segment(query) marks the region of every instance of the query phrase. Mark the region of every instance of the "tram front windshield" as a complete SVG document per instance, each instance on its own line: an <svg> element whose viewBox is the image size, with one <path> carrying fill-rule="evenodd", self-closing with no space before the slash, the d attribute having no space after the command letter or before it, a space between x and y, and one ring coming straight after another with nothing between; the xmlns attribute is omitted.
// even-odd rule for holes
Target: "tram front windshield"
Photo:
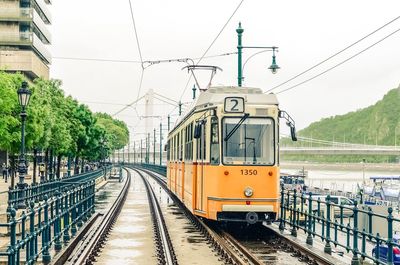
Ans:
<svg viewBox="0 0 400 265"><path fill-rule="evenodd" d="M270 118L249 118L245 119L237 118L225 118L223 121L223 164L263 165L274 165L274 121Z"/></svg>

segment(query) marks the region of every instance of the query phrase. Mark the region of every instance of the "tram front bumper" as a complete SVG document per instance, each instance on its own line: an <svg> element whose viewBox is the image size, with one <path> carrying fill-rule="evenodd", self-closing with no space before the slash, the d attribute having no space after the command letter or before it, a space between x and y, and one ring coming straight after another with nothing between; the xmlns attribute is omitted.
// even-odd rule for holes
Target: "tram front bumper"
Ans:
<svg viewBox="0 0 400 265"><path fill-rule="evenodd" d="M268 221L272 221L276 219L276 214L272 205L222 205L222 212L217 212L217 221L242 222L246 222L252 224L259 222Z"/></svg>

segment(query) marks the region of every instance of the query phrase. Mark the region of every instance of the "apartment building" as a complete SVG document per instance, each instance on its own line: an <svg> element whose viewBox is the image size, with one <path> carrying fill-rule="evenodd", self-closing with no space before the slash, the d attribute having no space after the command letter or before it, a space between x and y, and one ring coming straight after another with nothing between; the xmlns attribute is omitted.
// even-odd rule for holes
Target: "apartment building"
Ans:
<svg viewBox="0 0 400 265"><path fill-rule="evenodd" d="M48 7L51 3L51 0L0 0L0 69L12 72L21 72L27 77L32 80L38 77L49 78L49 66L51 63L51 55L47 47L51 42L51 35L48 28L52 20Z"/></svg>

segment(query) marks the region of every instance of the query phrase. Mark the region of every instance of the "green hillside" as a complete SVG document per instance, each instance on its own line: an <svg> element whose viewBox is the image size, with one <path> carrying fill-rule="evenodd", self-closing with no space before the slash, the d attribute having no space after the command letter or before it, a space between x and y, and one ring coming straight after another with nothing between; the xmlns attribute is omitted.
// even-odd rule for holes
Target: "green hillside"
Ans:
<svg viewBox="0 0 400 265"><path fill-rule="evenodd" d="M392 89L382 99L372 106L342 115L338 115L320 120L311 124L306 128L298 132L299 136L343 143L355 143L373 145L390 145L388 146L400 145L400 96L399 89ZM358 162L365 157L355 156L309 156L305 157L287 155L282 157L283 160L307 160L339 162ZM370 156L366 158L372 162L385 162L397 160L393 157ZM283 146L287 145L296 146L310 146L310 143L300 141L294 144L286 140L282 141ZM314 142L312 146L318 146Z"/></svg>

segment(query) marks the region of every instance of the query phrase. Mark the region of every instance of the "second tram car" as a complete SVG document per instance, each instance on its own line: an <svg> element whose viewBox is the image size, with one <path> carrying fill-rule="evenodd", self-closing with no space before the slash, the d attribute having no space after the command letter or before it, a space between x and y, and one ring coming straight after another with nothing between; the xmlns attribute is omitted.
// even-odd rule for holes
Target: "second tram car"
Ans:
<svg viewBox="0 0 400 265"><path fill-rule="evenodd" d="M169 189L197 216L219 221L255 223L265 221L271 221L276 218L279 210L279 185L280 181L279 162L279 117L281 113L278 106L278 100L274 94L264 94L261 89L240 87L212 87L200 94L193 104L189 112L180 119L169 133L167 147L167 180ZM287 124L291 126L293 140L295 138L294 122L288 119Z"/></svg>

